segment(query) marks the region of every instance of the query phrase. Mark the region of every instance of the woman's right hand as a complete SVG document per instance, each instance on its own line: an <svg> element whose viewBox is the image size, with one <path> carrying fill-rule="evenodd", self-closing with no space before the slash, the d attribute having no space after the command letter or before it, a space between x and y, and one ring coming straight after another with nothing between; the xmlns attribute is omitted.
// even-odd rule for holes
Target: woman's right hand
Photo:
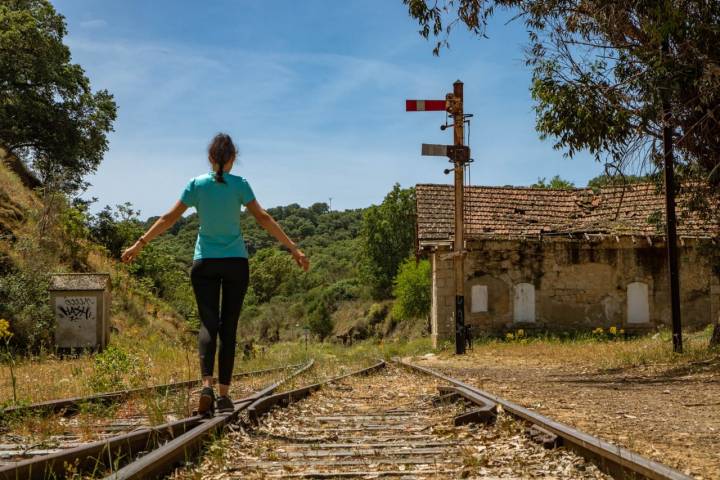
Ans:
<svg viewBox="0 0 720 480"><path fill-rule="evenodd" d="M128 263L134 260L143 248L143 244L139 241L127 249L122 253L121 259L123 263Z"/></svg>
<svg viewBox="0 0 720 480"><path fill-rule="evenodd" d="M293 248L290 252L293 258L300 268L301 267L304 271L309 271L310 264L309 260L303 252L297 248Z"/></svg>

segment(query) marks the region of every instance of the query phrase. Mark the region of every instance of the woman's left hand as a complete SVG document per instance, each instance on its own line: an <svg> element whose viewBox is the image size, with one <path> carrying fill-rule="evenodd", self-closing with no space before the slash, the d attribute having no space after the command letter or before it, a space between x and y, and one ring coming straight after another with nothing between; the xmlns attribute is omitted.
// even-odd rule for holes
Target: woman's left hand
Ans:
<svg viewBox="0 0 720 480"><path fill-rule="evenodd" d="M304 271L309 271L310 264L309 260L303 252L297 248L290 251L294 259L300 268L301 267Z"/></svg>
<svg viewBox="0 0 720 480"><path fill-rule="evenodd" d="M138 256L141 251L143 247L142 243L138 241L133 245L127 249L123 252L121 258L122 262L127 263L131 262Z"/></svg>

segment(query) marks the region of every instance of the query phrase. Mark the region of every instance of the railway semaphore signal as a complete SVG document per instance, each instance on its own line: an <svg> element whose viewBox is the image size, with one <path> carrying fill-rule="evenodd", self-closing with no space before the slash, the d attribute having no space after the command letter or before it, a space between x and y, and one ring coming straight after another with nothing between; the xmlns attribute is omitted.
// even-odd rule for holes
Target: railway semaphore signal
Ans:
<svg viewBox="0 0 720 480"><path fill-rule="evenodd" d="M444 111L453 116L453 124L454 140L453 145L440 145L422 144L422 155L439 156L448 157L453 164L455 199L455 224L453 246L453 255L455 278L455 346L456 354L464 354L466 347L464 309L464 258L465 254L464 241L464 177L465 165L470 162L470 148L464 145L464 126L466 119L463 109L463 83L458 80L453 85L453 92L446 95L445 100L406 100L406 111L410 112L421 111Z"/></svg>

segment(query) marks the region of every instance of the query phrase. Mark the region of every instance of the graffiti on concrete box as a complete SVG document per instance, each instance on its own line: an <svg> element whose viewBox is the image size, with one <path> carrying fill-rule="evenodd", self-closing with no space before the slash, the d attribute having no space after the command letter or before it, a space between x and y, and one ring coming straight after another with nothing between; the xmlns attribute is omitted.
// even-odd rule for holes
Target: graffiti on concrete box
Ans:
<svg viewBox="0 0 720 480"><path fill-rule="evenodd" d="M67 297L58 297L56 300L56 315L58 319L66 320L72 322L85 322L89 321L94 322L96 318L97 308L97 298L90 296L81 297L77 296Z"/></svg>

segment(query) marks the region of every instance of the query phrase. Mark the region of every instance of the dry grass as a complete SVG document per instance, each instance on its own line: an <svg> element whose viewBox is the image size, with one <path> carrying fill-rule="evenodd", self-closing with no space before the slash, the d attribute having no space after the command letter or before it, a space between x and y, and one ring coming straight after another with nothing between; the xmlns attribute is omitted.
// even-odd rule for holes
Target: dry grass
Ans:
<svg viewBox="0 0 720 480"><path fill-rule="evenodd" d="M40 202L35 194L24 186L17 175L6 166L3 160L6 154L5 150L0 147L0 188L5 191L14 203L28 209L41 207Z"/></svg>
<svg viewBox="0 0 720 480"><path fill-rule="evenodd" d="M469 356L490 354L499 357L514 358L520 361L534 359L549 364L569 364L607 370L641 366L678 365L706 361L717 357L718 352L707 349L712 327L700 332L684 332L684 354L675 354L672 350L671 332L664 330L652 335L613 340L600 340L590 335L579 336L567 339L549 337L524 338L520 340L508 341L496 339L486 339L476 342L473 349L468 352ZM444 348L441 356L451 357L452 353L449 347Z"/></svg>
<svg viewBox="0 0 720 480"><path fill-rule="evenodd" d="M137 359L137 368L121 376L119 383L128 388L140 387L199 378L199 371L196 346L193 340L184 340L182 336L174 341L169 341L166 335L148 326L144 327L132 326L127 331L113 338L113 345ZM73 396L83 396L95 393L89 381L95 370L95 355L87 354L74 358L59 358L52 355L44 355L18 359L16 369L18 381L18 397L22 403L30 403ZM282 365L285 359L283 355L265 355L251 360L245 361L240 358L236 359L236 372L262 369ZM4 367L0 379L0 398L7 399L12 398L11 382L9 374Z"/></svg>
<svg viewBox="0 0 720 480"><path fill-rule="evenodd" d="M467 359L489 355L521 364L530 360L540 361L545 364L574 365L602 370L620 369L638 366L676 366L706 361L717 357L718 353L707 349L709 330L700 332L688 333L684 336L685 354L677 355L672 352L669 332L625 340L601 341L588 337L565 340L553 338L530 338L519 341L486 340L476 344ZM255 359L244 361L238 357L235 371L252 370L306 361L310 358L316 358L316 367L292 384L308 383L368 366L381 358L418 355L432 351L428 339L419 339L410 342L392 341L388 342L364 341L347 348L336 344L310 342L306 349L304 342L285 342L272 345L262 350ZM161 317L144 326L128 321L121 333L113 338L113 344L137 357L142 376L123 379L127 386L137 387L197 378L198 374L196 339L181 332L173 325L175 320ZM18 397L24 402L34 402L71 396L81 396L95 393L87 383L94 370L93 355L85 355L75 358L59 358L52 355L41 355L35 357L18 359L16 370L18 379ZM9 372L5 368L0 379L0 398L12 398ZM453 352L447 348L437 353L440 358L453 358Z"/></svg>
<svg viewBox="0 0 720 480"><path fill-rule="evenodd" d="M387 343L366 341L349 348L329 343L309 343L307 351L303 342L285 342L272 345L263 350L253 359L243 360L239 351L235 371L248 371L304 362L311 358L316 358L316 367L302 378L301 385L371 365L380 358L423 353L430 350L428 341L424 339L408 343L391 342ZM127 387L139 387L198 378L199 371L195 338L180 334L172 338L166 333L157 329L157 325L138 326L132 325L113 338L112 344L137 359L138 368L121 377L120 383ZM18 397L23 404L73 396L83 396L95 393L88 382L95 370L94 355L88 354L75 358L59 358L52 355L42 355L30 358L18 359L16 369L18 381ZM8 372L0 377L0 398L8 399L12 397L10 376Z"/></svg>
<svg viewBox="0 0 720 480"><path fill-rule="evenodd" d="M36 218L42 207L41 201L34 192L30 191L23 185L18 176L7 167L4 162L5 151L0 147L0 198L2 202L0 206L0 226L9 230L18 237L23 237L36 228ZM17 261L22 254L0 235L0 252ZM21 214L21 219L17 218L17 214Z"/></svg>

